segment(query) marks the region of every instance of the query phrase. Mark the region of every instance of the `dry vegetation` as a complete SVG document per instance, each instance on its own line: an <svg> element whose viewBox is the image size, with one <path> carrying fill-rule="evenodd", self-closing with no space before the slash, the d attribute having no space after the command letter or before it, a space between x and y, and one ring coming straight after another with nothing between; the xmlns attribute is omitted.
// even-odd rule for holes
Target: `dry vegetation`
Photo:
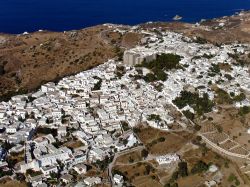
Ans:
<svg viewBox="0 0 250 187"><path fill-rule="evenodd" d="M229 160L222 157L216 153L208 149L204 149L204 147L197 147L190 144L186 144L179 153L183 161L187 162L188 166L189 175L186 177L181 177L177 179L178 186L181 187L199 186L200 187L204 186L204 182L207 181L212 180L215 175L215 173L204 172L196 174L192 174L191 170L197 162L202 161L208 164L213 164L217 166L222 174L223 175L221 183L219 186L224 187L230 186L235 184L235 181L229 180L230 176L235 176L239 182L241 186L246 187L249 183L247 177L240 172L238 166ZM138 160L132 163L129 163L127 155L125 155L119 158L118 158L114 170L118 171L125 176L126 180L135 186L152 186L152 185L161 187L167 184L176 168L176 166L168 167L162 167L154 162L150 161L144 161ZM138 155L138 152L134 152L130 155L133 157Z"/></svg>
<svg viewBox="0 0 250 187"><path fill-rule="evenodd" d="M9 178L4 178L6 179L1 179L0 184L1 187L27 187L27 184L25 182L21 182L14 180L13 180Z"/></svg>
<svg viewBox="0 0 250 187"><path fill-rule="evenodd" d="M1 40L5 42L0 43L0 93L1 99L6 99L13 94L22 93L32 90L49 81L56 81L65 76L71 75L96 66L116 56L119 51L112 41L116 41L122 35L115 33L108 35L110 31L107 26L97 26L77 31L70 31L65 33L49 32L38 32L27 35L3 35ZM110 37L104 37L103 33L104 33Z"/></svg>
<svg viewBox="0 0 250 187"><path fill-rule="evenodd" d="M19 153L11 153L9 158L12 160L17 160L15 161L19 162L23 161L25 156L24 151L23 151Z"/></svg>
<svg viewBox="0 0 250 187"><path fill-rule="evenodd" d="M121 172L126 178L126 180L131 181L129 182L133 184L136 186L149 186L151 185L162 186L159 182L158 183L159 179L156 173L156 171L154 167L150 164L147 162L141 162L137 163L124 166L122 165L118 165L114 167L114 170L117 170Z"/></svg>
<svg viewBox="0 0 250 187"><path fill-rule="evenodd" d="M179 177L176 181L180 187L185 187L196 186L203 187L205 181L213 180L215 173L203 172L196 174L191 174L191 169L200 161L201 161L207 164L213 164L217 166L222 174L223 175L221 183L219 186L224 187L235 185L236 181L234 180L229 180L230 177L236 178L240 185L245 187L249 184L249 180L247 176L243 174L238 165L207 148L204 144L197 146L190 143L195 137L186 132L177 132L173 133L161 131L153 128L140 126L139 131L137 128L136 133L139 138L147 148L151 154L158 155L175 152L179 154L182 160L187 163L189 176L185 177ZM175 171L177 166L165 167L160 166L153 161L143 161L138 150L129 154L123 155L117 158L114 169L117 170L123 174L129 182L135 186L146 186L150 185L159 186L163 186L171 180L173 172ZM166 141L154 141L163 137Z"/></svg>
<svg viewBox="0 0 250 187"><path fill-rule="evenodd" d="M161 155L169 153L176 152L183 146L191 140L193 136L192 134L184 131L176 132L170 132L160 131L160 130L149 127L143 127L145 128L140 128L140 130L137 134L139 138L148 149L151 154L157 155Z"/></svg>
<svg viewBox="0 0 250 187"><path fill-rule="evenodd" d="M71 140L73 141L66 142L64 145L64 146L74 149L84 146L84 144L79 140Z"/></svg>
<svg viewBox="0 0 250 187"><path fill-rule="evenodd" d="M207 121L202 125L206 125L207 123L211 123L215 125L220 126L225 133L229 135L232 139L239 143L249 150L250 150L250 143L249 145L250 139L249 134L247 134L247 131L249 127L250 123L250 113L243 116L239 115L239 110L233 107L226 107L220 109L219 113L214 113L210 114L213 120L211 121Z"/></svg>
<svg viewBox="0 0 250 187"><path fill-rule="evenodd" d="M137 162L142 161L141 151L132 151L134 152L130 152L126 154L119 156L116 160L116 164L128 164L132 162Z"/></svg>
<svg viewBox="0 0 250 187"><path fill-rule="evenodd" d="M201 160L206 163L211 163L216 165L220 170L223 175L223 176L220 187L224 187L233 185L233 183L229 181L228 182L229 175L234 174L237 178L242 186L247 185L249 181L244 179L246 178L241 176L242 175L238 167L234 163L227 159L208 149L207 149L205 153L203 152L205 151L200 148L197 149L192 149L188 151L183 154L183 159L188 163L188 167L191 168L195 165L194 164ZM204 173L206 174L198 175L198 174L190 176L186 178L182 178L178 180L178 184L182 187L188 187L187 184L192 184L192 186L196 186L203 183L207 180L211 179L211 175Z"/></svg>

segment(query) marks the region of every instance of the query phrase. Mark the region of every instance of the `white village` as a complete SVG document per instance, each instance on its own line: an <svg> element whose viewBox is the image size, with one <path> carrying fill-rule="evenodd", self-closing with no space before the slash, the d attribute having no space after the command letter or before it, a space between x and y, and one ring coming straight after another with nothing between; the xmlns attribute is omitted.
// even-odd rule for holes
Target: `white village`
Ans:
<svg viewBox="0 0 250 187"><path fill-rule="evenodd" d="M188 130L192 123L183 113L187 111L194 114L198 111L189 105L180 108L176 99L182 95L183 91L197 92L200 99L208 95L208 100L212 102L216 94L209 85L216 84L219 89L224 90L232 96L245 95L242 99L233 103L236 108L249 107L250 103L248 96L250 92L250 77L247 67L235 64L234 56L238 54L249 53L249 46L242 44L225 45L217 46L210 44L201 44L180 34L169 32L158 33L145 30L139 30L147 36L141 40L142 45L124 52L123 61L110 60L99 66L72 76L66 77L56 83L50 82L43 85L35 92L23 95L14 96L7 102L0 102L0 139L2 143L0 150L0 167L4 172L8 172L10 163L5 159L7 155L24 152L24 160L13 164L10 175L24 174L28 183L35 187L46 187L51 180L59 174L60 186L94 186L99 184L110 183L114 186L123 186L125 179L121 174L112 172L112 166L116 157L123 152L127 152L143 145L133 130L140 124L146 125L164 131L171 131L175 129ZM177 66L169 69L162 69L163 78L159 78L153 73L152 61L156 61L160 56L164 54L179 58ZM148 155L163 167L180 161L181 157L174 152L166 155ZM107 164L108 175L107 179L97 176L85 176L91 165L103 164ZM218 68L218 63L231 66L230 72ZM73 183L74 175L82 176L82 180ZM212 106L210 110L216 112L216 106ZM214 184L214 181L207 181L206 185ZM124 32L118 29L117 32Z"/></svg>

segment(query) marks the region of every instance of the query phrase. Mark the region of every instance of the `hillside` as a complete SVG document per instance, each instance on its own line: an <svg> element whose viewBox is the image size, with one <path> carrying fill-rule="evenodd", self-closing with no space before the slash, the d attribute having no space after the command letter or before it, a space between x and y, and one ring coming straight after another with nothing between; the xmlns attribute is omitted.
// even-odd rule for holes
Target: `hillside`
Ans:
<svg viewBox="0 0 250 187"><path fill-rule="evenodd" d="M65 76L75 74L79 72L96 66L104 62L108 59L121 56L123 49L133 47L140 42L141 34L138 34L136 27L112 25L100 25L76 31L60 32L56 32L42 31L29 34L16 35L0 34L0 92L1 100L7 99L11 96L16 94L34 90L44 83L50 81L55 81ZM191 24L178 22L164 23L148 23L140 25L138 27L151 29L154 28L162 30L166 30L183 33L191 38L197 36L198 42L211 42L215 44L222 43L228 43L236 41L245 42L250 42L250 13L246 12L237 15L205 21L199 24ZM120 27L127 31L122 34L115 31Z"/></svg>

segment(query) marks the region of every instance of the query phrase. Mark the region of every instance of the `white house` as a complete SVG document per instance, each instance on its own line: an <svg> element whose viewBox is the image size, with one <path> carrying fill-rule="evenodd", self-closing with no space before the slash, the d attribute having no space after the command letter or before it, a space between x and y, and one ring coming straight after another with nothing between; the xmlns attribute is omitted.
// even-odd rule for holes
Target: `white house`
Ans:
<svg viewBox="0 0 250 187"><path fill-rule="evenodd" d="M74 166L73 169L79 174L85 174L87 171L87 166L84 164L78 164Z"/></svg>
<svg viewBox="0 0 250 187"><path fill-rule="evenodd" d="M66 184L70 183L72 181L73 177L73 176L69 174L65 174L60 177L60 178L62 181L63 182Z"/></svg>
<svg viewBox="0 0 250 187"><path fill-rule="evenodd" d="M6 133L11 134L13 134L17 132L17 126L15 125L10 125L12 126L7 126L6 129Z"/></svg>
<svg viewBox="0 0 250 187"><path fill-rule="evenodd" d="M66 152L57 152L55 153L43 155L37 159L39 161L39 165L42 166L49 166L55 164L57 164L57 160L64 161L65 161L70 158L68 153Z"/></svg>
<svg viewBox="0 0 250 187"><path fill-rule="evenodd" d="M101 178L99 177L86 177L88 178L84 179L84 183L88 186L93 186L99 184L101 184Z"/></svg>
<svg viewBox="0 0 250 187"><path fill-rule="evenodd" d="M63 137L67 135L67 128L64 126L60 126L57 130L57 132L58 136Z"/></svg>
<svg viewBox="0 0 250 187"><path fill-rule="evenodd" d="M113 179L116 185L117 184L122 184L124 181L123 176L116 174L115 174L113 178Z"/></svg>
<svg viewBox="0 0 250 187"><path fill-rule="evenodd" d="M156 157L156 161L161 165L164 164L168 164L166 165L180 161L180 159L178 155L176 154L167 154L163 156L160 156Z"/></svg>
<svg viewBox="0 0 250 187"><path fill-rule="evenodd" d="M138 144L138 141L136 137L135 138L134 134L132 134L128 137L127 141L128 139L128 144L127 142L126 147L131 147L135 145L137 142Z"/></svg>
<svg viewBox="0 0 250 187"><path fill-rule="evenodd" d="M41 167L41 169L42 173L46 176L48 176L52 173L57 173L58 171L58 169L56 165L51 165L53 166L47 166Z"/></svg>
<svg viewBox="0 0 250 187"><path fill-rule="evenodd" d="M89 155L89 160L93 161L100 160L104 160L106 155L107 155L107 153L101 149L99 148L94 148L90 150Z"/></svg>
<svg viewBox="0 0 250 187"><path fill-rule="evenodd" d="M5 110L0 110L0 119L3 119L5 115Z"/></svg>

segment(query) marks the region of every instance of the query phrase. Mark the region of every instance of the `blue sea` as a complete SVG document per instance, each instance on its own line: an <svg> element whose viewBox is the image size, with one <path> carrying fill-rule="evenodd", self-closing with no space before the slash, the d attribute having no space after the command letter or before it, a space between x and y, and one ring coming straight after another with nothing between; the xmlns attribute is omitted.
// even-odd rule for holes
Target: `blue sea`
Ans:
<svg viewBox="0 0 250 187"><path fill-rule="evenodd" d="M41 29L56 31L62 31L82 28L104 23L128 24L133 25L140 23L151 21L170 21L177 14L183 17L182 21L194 23L202 19L206 19L230 15L241 10L250 10L250 0L0 0L0 32L9 33L23 33L24 31L31 32Z"/></svg>

